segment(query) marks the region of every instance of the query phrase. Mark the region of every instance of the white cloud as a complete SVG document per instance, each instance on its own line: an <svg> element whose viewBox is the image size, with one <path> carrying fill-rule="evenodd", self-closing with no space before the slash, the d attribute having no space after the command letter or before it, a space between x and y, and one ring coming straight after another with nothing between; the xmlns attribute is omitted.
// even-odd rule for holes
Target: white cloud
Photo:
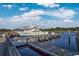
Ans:
<svg viewBox="0 0 79 59"><path fill-rule="evenodd" d="M0 18L0 22L1 21L4 19Z"/></svg>
<svg viewBox="0 0 79 59"><path fill-rule="evenodd" d="M71 23L75 22L74 21L69 19L64 19L64 22Z"/></svg>
<svg viewBox="0 0 79 59"><path fill-rule="evenodd" d="M46 12L45 11L41 10L32 10L26 15L31 16L37 16L42 15Z"/></svg>
<svg viewBox="0 0 79 59"><path fill-rule="evenodd" d="M13 5L12 5L6 4L8 5L3 5L4 8L8 8L9 9L13 8Z"/></svg>
<svg viewBox="0 0 79 59"><path fill-rule="evenodd" d="M67 18L72 18L76 13L74 10L70 9L60 8L59 11L62 15L63 16L65 16Z"/></svg>
<svg viewBox="0 0 79 59"><path fill-rule="evenodd" d="M29 12L27 12L19 16L13 16L10 20L13 22L18 22L27 21L25 22L29 21L27 22L35 21L39 20L41 18L40 15L44 14L44 11L40 10L33 10Z"/></svg>
<svg viewBox="0 0 79 59"><path fill-rule="evenodd" d="M53 3L38 3L36 4L41 5L45 7L50 7L51 8L55 7L59 7L59 4Z"/></svg>
<svg viewBox="0 0 79 59"><path fill-rule="evenodd" d="M2 22L0 23L1 24L0 27L3 26L7 27L7 26L11 28L12 26L12 28L16 28L22 26L27 26L29 24L33 25L37 25L43 28L43 27L46 28L51 27L62 26L60 27L64 26L63 27L70 23L72 23L74 22L72 19L76 13L74 10L70 9L60 8L60 9L53 11L51 11L47 10L49 11L41 10L31 10L30 12L26 12L20 15L18 15L11 17L8 21L2 21L2 19L1 19ZM41 15L49 15L47 16L58 18L57 20L51 19L47 20L40 16ZM4 22L5 23L1 23L3 22ZM69 25L72 26L71 24ZM2 26L2 24L3 24L3 25ZM77 23L77 25L78 25L78 24ZM73 26L74 26L74 25L73 24ZM75 24L75 26L76 26L76 25Z"/></svg>
<svg viewBox="0 0 79 59"><path fill-rule="evenodd" d="M0 19L0 24L4 23L3 22L3 19L1 17Z"/></svg>
<svg viewBox="0 0 79 59"><path fill-rule="evenodd" d="M62 21L60 22L71 23L75 21L71 19L76 16L74 15L78 13L77 12L71 9L62 8L58 8L60 9L55 10L51 12L52 11L50 11L46 13L52 17L53 15L56 19L57 17L57 22L59 22Z"/></svg>
<svg viewBox="0 0 79 59"><path fill-rule="evenodd" d="M50 13L51 15L61 18L73 18L76 13L74 10L70 9L62 8L58 8L60 9L53 11L55 12Z"/></svg>
<svg viewBox="0 0 79 59"><path fill-rule="evenodd" d="M25 7L23 7L18 9L21 11L27 11L29 9Z"/></svg>
<svg viewBox="0 0 79 59"><path fill-rule="evenodd" d="M19 16L14 16L9 20L13 22L21 21L21 17Z"/></svg>

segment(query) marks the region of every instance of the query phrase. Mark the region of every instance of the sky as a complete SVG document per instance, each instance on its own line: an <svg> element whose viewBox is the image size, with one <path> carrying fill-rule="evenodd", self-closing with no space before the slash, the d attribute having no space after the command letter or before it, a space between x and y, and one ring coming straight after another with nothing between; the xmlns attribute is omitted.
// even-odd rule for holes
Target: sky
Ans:
<svg viewBox="0 0 79 59"><path fill-rule="evenodd" d="M45 28L60 27L79 27L79 3L1 3L0 6L0 26L1 30L3 28L12 29L17 28L24 27L29 25L38 26L41 28Z"/></svg>

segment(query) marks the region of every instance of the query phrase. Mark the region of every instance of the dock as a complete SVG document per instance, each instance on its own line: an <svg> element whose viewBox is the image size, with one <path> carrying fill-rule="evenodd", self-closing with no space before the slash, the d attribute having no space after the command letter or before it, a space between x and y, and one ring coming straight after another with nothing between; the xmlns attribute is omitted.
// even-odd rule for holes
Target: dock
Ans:
<svg viewBox="0 0 79 59"><path fill-rule="evenodd" d="M7 51L6 53L7 48L6 50L5 39L7 38L3 37L0 37L0 56L6 56Z"/></svg>

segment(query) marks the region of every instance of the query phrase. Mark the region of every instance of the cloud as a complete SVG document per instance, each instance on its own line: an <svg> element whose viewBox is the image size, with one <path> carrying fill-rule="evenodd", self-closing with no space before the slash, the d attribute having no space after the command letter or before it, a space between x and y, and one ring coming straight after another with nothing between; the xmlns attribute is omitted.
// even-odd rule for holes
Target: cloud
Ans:
<svg viewBox="0 0 79 59"><path fill-rule="evenodd" d="M69 22L70 23L71 21L71 23L75 21L71 19L74 18L77 13L77 12L72 9L60 8L59 9L52 11L47 12L47 14L54 18L57 18L57 23L59 21L63 22L62 21L66 23Z"/></svg>
<svg viewBox="0 0 79 59"><path fill-rule="evenodd" d="M3 22L3 19L1 17L0 19L0 24L4 23Z"/></svg>
<svg viewBox="0 0 79 59"><path fill-rule="evenodd" d="M13 5L7 4L2 6L5 8L6 8L10 9L13 8Z"/></svg>
<svg viewBox="0 0 79 59"><path fill-rule="evenodd" d="M37 16L45 14L45 11L41 10L32 10L26 15L31 16Z"/></svg>
<svg viewBox="0 0 79 59"><path fill-rule="evenodd" d="M76 13L74 10L70 9L63 8L59 8L59 9L54 11L54 12L51 13L51 15L61 18L73 18Z"/></svg>
<svg viewBox="0 0 79 59"><path fill-rule="evenodd" d="M17 16L12 16L14 17L10 18L10 21L13 22L11 23L17 27L31 25L37 25L43 28L46 28L50 26L51 27L53 22L53 24L57 21L53 20L49 20L51 19L47 20L43 19L40 15L45 15L47 13L43 10L31 10L30 12L26 12L21 15ZM16 24L17 25L15 25L15 24Z"/></svg>
<svg viewBox="0 0 79 59"><path fill-rule="evenodd" d="M59 11L61 14L67 18L71 18L77 13L75 11L71 9L61 8L60 7Z"/></svg>
<svg viewBox="0 0 79 59"><path fill-rule="evenodd" d="M64 19L64 23L65 22L71 23L75 21L68 19Z"/></svg>
<svg viewBox="0 0 79 59"><path fill-rule="evenodd" d="M18 9L21 11L27 11L29 9L25 7L22 7Z"/></svg>
<svg viewBox="0 0 79 59"><path fill-rule="evenodd" d="M72 19L76 13L74 10L70 9L63 8L59 8L59 9L53 11L52 9L52 11L39 9L40 10L32 10L28 12L24 12L24 13L20 15L16 15L8 19L10 20L6 21L1 21L3 20L2 18L0 22L1 22L0 25L1 23L0 27L3 26L7 28L7 27L10 28L15 28L29 25L37 25L43 28L57 27L59 26L60 27L66 27L67 24L69 24L69 26L73 26L70 24L74 22ZM41 18L41 15L47 15L53 18L50 19L51 18L46 19L45 20L42 16ZM56 19L52 19L54 18L58 18ZM78 22L75 23L76 24L77 23L78 26ZM77 25L72 25L75 26ZM47 16L45 17L47 18ZM3 23L2 24L2 22L3 22Z"/></svg>
<svg viewBox="0 0 79 59"><path fill-rule="evenodd" d="M54 8L55 7L59 7L61 5L54 3L37 3L37 5L40 5L46 7Z"/></svg>
<svg viewBox="0 0 79 59"><path fill-rule="evenodd" d="M40 19L40 15L44 14L45 12L41 10L31 10L30 12L26 12L19 16L13 16L10 20L13 22L17 22L28 21L28 22L35 21Z"/></svg>
<svg viewBox="0 0 79 59"><path fill-rule="evenodd" d="M6 20L2 18L0 18L0 26L1 30L3 28L12 28L10 26L12 22Z"/></svg>

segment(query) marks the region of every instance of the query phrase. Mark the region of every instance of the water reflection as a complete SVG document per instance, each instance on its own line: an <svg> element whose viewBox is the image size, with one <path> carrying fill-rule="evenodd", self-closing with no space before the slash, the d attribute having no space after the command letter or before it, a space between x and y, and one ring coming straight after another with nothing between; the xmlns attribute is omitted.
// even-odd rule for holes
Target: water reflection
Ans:
<svg viewBox="0 0 79 59"><path fill-rule="evenodd" d="M70 40L69 37L68 32L61 32L60 35L61 33L61 37L56 40L55 40L52 42L53 44L54 45L58 47L59 47L70 50L71 51L78 51L76 41L76 33L75 32L71 32L70 35Z"/></svg>
<svg viewBox="0 0 79 59"><path fill-rule="evenodd" d="M40 55L31 49L26 47L23 48L19 49L20 54L23 56L38 56Z"/></svg>

